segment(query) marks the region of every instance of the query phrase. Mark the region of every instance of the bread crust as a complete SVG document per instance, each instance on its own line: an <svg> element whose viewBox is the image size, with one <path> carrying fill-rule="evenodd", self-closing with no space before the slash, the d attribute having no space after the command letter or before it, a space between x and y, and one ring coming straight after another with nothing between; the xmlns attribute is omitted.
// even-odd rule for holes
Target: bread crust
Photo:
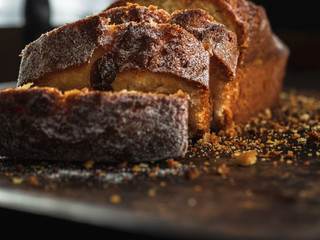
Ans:
<svg viewBox="0 0 320 240"><path fill-rule="evenodd" d="M117 93L82 90L75 90L63 93L53 88L43 88L21 89L8 89L0 92L0 134L5 137L0 138L0 154L5 156L23 158L21 159L86 161L91 159L97 161L155 161L183 155L187 149L188 143L188 102L184 94L172 96L146 94L135 92L125 92Z"/></svg>
<svg viewBox="0 0 320 240"><path fill-rule="evenodd" d="M17 86L21 86L28 83L35 83L41 79L46 78L48 74L67 69L71 67L76 68L88 64L95 50L103 46L107 46L111 44L111 37L105 33L110 32L109 20L96 16L92 16L73 23L67 24L56 29L48 33L44 34L38 39L26 46L20 55L22 56L17 83Z"/></svg>

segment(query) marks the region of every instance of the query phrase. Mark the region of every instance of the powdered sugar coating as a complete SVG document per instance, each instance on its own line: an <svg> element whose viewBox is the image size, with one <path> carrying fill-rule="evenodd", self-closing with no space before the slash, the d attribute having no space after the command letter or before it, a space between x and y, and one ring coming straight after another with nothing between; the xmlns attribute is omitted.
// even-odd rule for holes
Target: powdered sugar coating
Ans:
<svg viewBox="0 0 320 240"><path fill-rule="evenodd" d="M156 73L170 73L197 83L206 88L209 86L209 55L202 44L191 34L176 25L166 24L150 24L145 22L137 23L131 23L116 25L114 33L114 40L110 52L114 58L114 62L118 63L119 68L119 72L135 69L147 70Z"/></svg>
<svg viewBox="0 0 320 240"><path fill-rule="evenodd" d="M79 66L85 66L90 60L95 50L99 47L103 47L106 54L111 52L116 59L120 71L135 69L139 69L146 70L157 73L169 73L194 82L201 85L203 87L208 88L209 82L209 55L202 44L191 34L175 25L148 23L147 22L135 23L131 22L119 25L107 25L107 20L96 15L77 22L63 26L43 36L28 46L23 52L18 81L18 86L31 82L35 83L43 78L48 74L53 73Z"/></svg>
<svg viewBox="0 0 320 240"><path fill-rule="evenodd" d="M32 89L18 89L2 91L0 95L0 133L2 137L0 141L0 154L13 157L52 160L68 160L85 161L91 159L98 161L154 161L183 155L188 145L188 126L187 122L188 110L188 100L182 97L123 92L124 93L116 93L77 91L68 92L64 94L53 88L34 88Z"/></svg>
<svg viewBox="0 0 320 240"><path fill-rule="evenodd" d="M18 80L18 87L26 83L35 81L47 74L53 72L66 69L72 67L80 66L89 62L95 49L101 46L109 45L112 39L110 35L104 34L110 30L107 20L98 16L93 16L65 25L43 35L38 39L27 46L23 51Z"/></svg>
<svg viewBox="0 0 320 240"><path fill-rule="evenodd" d="M204 44L212 57L211 62L218 62L214 64L225 70L225 72L220 75L226 75L225 79L227 80L234 79L238 62L238 58L239 54L238 50L237 37L233 32L228 30L223 24L215 22L213 18L206 12L202 10L198 9L193 10L175 11L170 17L167 23L173 24L177 24L182 28L193 34L196 38Z"/></svg>
<svg viewBox="0 0 320 240"><path fill-rule="evenodd" d="M166 23L170 14L165 11L157 8L158 7L150 6L148 8L144 7L140 7L139 5L135 4L127 3L127 6L116 8L111 9L103 12L98 15L100 16L109 19L111 25L112 24L121 24L131 22L147 22L162 23Z"/></svg>

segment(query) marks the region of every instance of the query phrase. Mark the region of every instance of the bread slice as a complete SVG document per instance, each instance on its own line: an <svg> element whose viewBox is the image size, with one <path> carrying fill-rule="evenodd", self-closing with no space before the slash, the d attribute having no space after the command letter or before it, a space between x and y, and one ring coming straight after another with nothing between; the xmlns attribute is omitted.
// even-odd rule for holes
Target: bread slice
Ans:
<svg viewBox="0 0 320 240"><path fill-rule="evenodd" d="M18 81L18 86L28 83L41 87L46 86L55 87L63 91L85 88L93 90L109 91L110 90L119 91L123 90L148 92L168 94L173 94L181 90L189 95L189 133L190 137L200 136L209 131L212 112L212 102L209 90L209 55L202 44L190 33L176 25L149 23L145 21L138 23L131 22L118 25L108 25L109 21L100 14L63 26L48 33L26 47L23 52Z"/></svg>
<svg viewBox="0 0 320 240"><path fill-rule="evenodd" d="M203 43L210 55L210 84L209 84L211 95L213 99L213 120L211 123L213 129L218 129L225 128L226 114L231 107L230 96L237 89L234 89L234 83L238 61L239 53L237 42L237 37L233 32L229 30L222 24L217 22L206 12L200 9L177 11L173 12L168 21L171 24L176 24L193 34L197 39Z"/></svg>
<svg viewBox="0 0 320 240"><path fill-rule="evenodd" d="M172 96L138 93L140 92L122 92L116 93L97 91L88 91L88 89L68 91L64 93L54 88L34 88L28 89L19 88L0 91L0 134L5 137L0 137L0 155L25 159L47 160L84 161L90 160L99 161L152 161L181 156L185 153L188 145L188 101L185 94L180 93Z"/></svg>
<svg viewBox="0 0 320 240"><path fill-rule="evenodd" d="M175 24L186 30L195 36L198 40L202 42L204 46L210 55L210 81L209 86L213 100L213 116L212 127L217 128L224 124L225 117L224 112L229 109L231 104L229 99L230 91L233 91L233 81L235 77L239 54L236 35L222 24L218 23L205 11L198 9L192 10L176 11L171 15L164 11L160 10L153 6L146 7L142 7L137 4L133 4L127 3L127 6L112 8L99 14L110 20L110 24L121 24L129 22L144 22L142 21Z"/></svg>
<svg viewBox="0 0 320 240"><path fill-rule="evenodd" d="M101 13L100 16L104 16L110 20L110 24L121 24L129 22L155 21L163 23L175 24L186 30L195 36L198 40L202 42L205 48L210 53L210 79L209 86L213 100L213 121L211 122L213 127L219 129L225 123L225 112L229 110L231 104L229 94L233 90L234 83L232 82L235 77L239 54L237 42L237 36L231 31L227 29L224 25L217 22L205 11L198 9L179 11L175 11L170 15L164 11L160 10L153 6L146 7L142 7L137 4L133 4L127 3L127 6L112 8ZM153 20L150 16L154 16Z"/></svg>
<svg viewBox="0 0 320 240"><path fill-rule="evenodd" d="M125 6L127 2L133 3L137 3L142 6L154 5L170 13L177 10L194 9L201 9L207 11L216 21L225 25L228 29L236 34L239 50L239 57L236 72L235 81L230 81L227 87L224 91L230 103L223 107L223 113L219 114L224 116L221 123L216 128L228 129L235 122L242 122L247 120L258 112L273 106L277 103L279 95L282 89L284 75L289 54L289 50L283 42L278 37L273 34L270 24L264 9L247 0L195 0L191 1L179 0L117 0L108 7L108 9L121 6Z"/></svg>

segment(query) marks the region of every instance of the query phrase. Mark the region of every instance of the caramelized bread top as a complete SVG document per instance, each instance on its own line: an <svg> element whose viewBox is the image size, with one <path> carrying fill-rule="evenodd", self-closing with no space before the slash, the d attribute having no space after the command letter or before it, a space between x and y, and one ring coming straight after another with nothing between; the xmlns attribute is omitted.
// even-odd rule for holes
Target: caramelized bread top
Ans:
<svg viewBox="0 0 320 240"><path fill-rule="evenodd" d="M66 69L70 67L80 66L89 62L95 50L102 46L107 46L111 44L112 40L111 36L107 34L110 30L110 26L108 24L108 20L97 16L92 16L73 23L67 24L44 34L38 39L26 46L21 55L22 57L20 66L17 86L36 81L48 73Z"/></svg>
<svg viewBox="0 0 320 240"><path fill-rule="evenodd" d="M290 53L288 49L273 33L268 18L263 7L259 6L248 0L166 0L116 0L107 8L109 9L121 6L125 6L127 2L136 3L142 6L154 5L171 13L177 10L192 9L202 9L208 12L214 19L223 24L230 30L236 33L240 51L239 62L239 66L259 59L262 61L273 56L286 56Z"/></svg>
<svg viewBox="0 0 320 240"><path fill-rule="evenodd" d="M43 35L37 40L30 44L23 50L18 82L18 86L31 82L32 84L45 79L48 74L55 73L67 69L71 69L77 67L88 67L92 62L92 57L97 51L101 55L96 58L104 57L114 65L113 69L118 72L135 69L139 69L146 70L157 73L169 73L193 82L202 87L208 88L209 84L209 55L202 43L197 40L193 35L176 25L148 23L144 21L139 23L131 22L118 25L108 25L109 20L97 15L95 15L73 23L65 25Z"/></svg>
<svg viewBox="0 0 320 240"><path fill-rule="evenodd" d="M226 77L225 79L233 80L236 74L236 70L238 61L239 51L238 53L237 39L236 35L231 31L226 28L223 24L214 21L214 19L208 13L202 10L198 9L194 9L192 10L174 11L167 23L176 24L191 33L200 41L204 44L206 49L209 51L210 55L214 57L214 61L218 62L219 66L225 69Z"/></svg>
<svg viewBox="0 0 320 240"><path fill-rule="evenodd" d="M229 30L222 24L217 22L205 11L198 9L179 11L175 11L171 15L165 11L151 5L148 8L140 6L137 4L127 3L127 6L112 8L101 13L100 16L104 16L110 20L110 24L121 24L129 22L142 22L144 21L149 22L162 23L175 24L186 30L195 36L200 41L204 44L205 48L209 51L210 55L214 57L213 61L217 62L224 72L222 75L226 75L225 80L234 80L239 54L237 42L237 37L233 32Z"/></svg>
<svg viewBox="0 0 320 240"><path fill-rule="evenodd" d="M201 85L208 87L209 83L209 55L202 44L193 35L176 25L166 24L151 24L144 22L136 23L130 22L126 24L116 25L112 34L113 38L112 47L107 54L107 59L112 61L117 67L119 72L135 69L147 70L156 73L170 73L189 80Z"/></svg>
<svg viewBox="0 0 320 240"><path fill-rule="evenodd" d="M98 15L101 17L109 19L111 25L112 24L121 24L131 22L143 22L143 21L147 22L162 23L166 23L168 19L170 14L169 13L154 6L149 6L148 8L144 7L141 7L136 4L132 4L128 3L127 6L120 7L116 8L113 8L107 11L102 12Z"/></svg>

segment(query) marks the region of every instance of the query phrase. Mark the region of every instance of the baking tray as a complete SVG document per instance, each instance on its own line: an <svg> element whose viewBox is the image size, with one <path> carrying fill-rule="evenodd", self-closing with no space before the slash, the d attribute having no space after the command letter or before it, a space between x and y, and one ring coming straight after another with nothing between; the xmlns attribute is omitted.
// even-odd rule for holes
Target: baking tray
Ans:
<svg viewBox="0 0 320 240"><path fill-rule="evenodd" d="M26 161L4 157L0 159L0 208L68 222L77 225L86 225L103 229L109 229L130 234L138 234L147 238L220 239L314 239L320 238L320 154L319 145L320 141L315 134L318 130L318 114L320 114L320 95L316 92L295 90L287 88L281 98L281 104L271 111L252 119L248 124L242 126L244 130L235 137L223 135L219 136L219 144L201 144L197 141L190 141L188 153L184 157L156 162L135 164L123 162L119 164L97 163L90 161L83 163L78 162ZM242 152L255 149L259 151L257 162L250 166L242 166L236 163L232 154L236 151Z"/></svg>

